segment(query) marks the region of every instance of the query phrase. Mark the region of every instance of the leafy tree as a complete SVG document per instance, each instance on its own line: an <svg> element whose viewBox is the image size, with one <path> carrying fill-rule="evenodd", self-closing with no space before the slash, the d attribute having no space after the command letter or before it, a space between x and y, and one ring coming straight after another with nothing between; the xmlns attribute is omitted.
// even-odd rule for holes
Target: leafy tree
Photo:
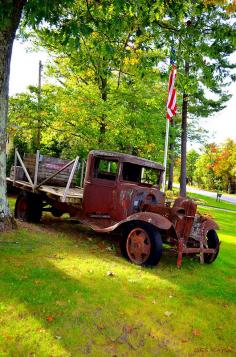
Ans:
<svg viewBox="0 0 236 357"><path fill-rule="evenodd" d="M142 2L105 2L96 3L92 1L86 4L77 1L71 8L70 17L64 17L61 22L60 27L53 30L43 25L37 33L40 39L39 43L58 55L56 70L54 70L60 80L72 72L77 78L77 86L87 85L92 83L97 87L96 96L100 96L100 105L96 104L97 112L96 120L99 126L99 144L104 148L109 134L114 134L110 131L108 108L111 112L110 104L110 97L114 91L114 78L116 77L117 89L130 83L134 82L133 68L139 69L139 77L148 68L152 67L166 55L171 36L174 32L180 48L177 52L177 59L182 58L182 52L188 53L192 43L185 33L186 27L186 18L191 11L196 11L195 6L190 0L183 4L179 2L172 3L168 7L166 2L158 8L158 3L154 1ZM184 61L180 60L180 85L186 86L186 80L181 80L183 76L181 67ZM186 40L187 50L182 45L182 40ZM197 3L202 4L201 11L206 10L201 1ZM123 135L123 139L127 142L128 137ZM63 60L59 57L63 57L64 67L60 66ZM134 153L139 152L130 146ZM130 115L135 116L134 109ZM210 100L207 104L209 112ZM111 100L114 104L114 95ZM194 92L192 98L196 97ZM118 112L122 113L119 107Z"/></svg>
<svg viewBox="0 0 236 357"><path fill-rule="evenodd" d="M236 190L236 142L230 139L228 139L223 145L219 147L218 152L217 159L214 167L214 171L217 178L218 177L221 183L221 187L228 191L228 193L234 193Z"/></svg>
<svg viewBox="0 0 236 357"><path fill-rule="evenodd" d="M170 126L170 135L169 142L170 140L169 153L169 159L168 190L172 190L173 188L174 175L178 182L180 181L180 173L181 161L180 157L181 151L181 117L178 113L175 119L174 127ZM208 131L199 125L199 122L195 120L190 118L188 125L187 138L188 142L200 144L205 145L208 140ZM187 177L189 178L188 165L187 161ZM187 159L188 161L188 152L187 154Z"/></svg>
<svg viewBox="0 0 236 357"><path fill-rule="evenodd" d="M159 25L166 31L162 31L165 43L174 45L176 52L176 59L178 70L178 80L177 78L178 93L182 93L182 117L181 140L181 195L186 196L186 154L187 132L187 119L189 115L193 117L207 116L224 108L225 104L229 97L225 90L226 85L235 78L232 71L236 64L230 64L229 57L235 50L235 40L236 36L235 23L235 12L231 13L232 9L228 6L228 2L212 1L198 1L187 3L183 12L174 11L174 8L170 8L169 17ZM214 97L208 95L209 91Z"/></svg>
<svg viewBox="0 0 236 357"><path fill-rule="evenodd" d="M188 150L187 157L187 180L190 185L194 184L193 183L193 180L194 174L196 167L196 163L199 157L200 156L198 152L197 152L193 149L189 151Z"/></svg>
<svg viewBox="0 0 236 357"><path fill-rule="evenodd" d="M195 179L198 183L201 186L208 189L219 190L224 190L232 193L236 191L236 144L233 140L229 139L221 145L212 144L205 146L203 154L199 158L196 163L196 169L194 175Z"/></svg>
<svg viewBox="0 0 236 357"><path fill-rule="evenodd" d="M198 186L206 189L213 190L215 189L216 185L218 185L218 178L216 178L214 170L215 165L217 161L218 149L217 145L214 143L205 146L203 154L197 159L196 164L196 169L194 175L194 180L197 184Z"/></svg>
<svg viewBox="0 0 236 357"><path fill-rule="evenodd" d="M10 212L7 204L6 191L6 128L7 106L8 87L10 67L10 62L13 42L16 30L19 24L21 13L26 1L0 1L0 41L1 45L0 60L0 231L4 230L10 223Z"/></svg>
<svg viewBox="0 0 236 357"><path fill-rule="evenodd" d="M165 122L163 118L165 113L163 104L166 94L166 78L164 85L160 74L156 69L146 70L141 79L138 75L133 76L132 82L123 82L117 90L117 76L111 77L109 84L109 97L105 104L102 100L96 86L91 82L77 84L77 76L72 73L64 77L60 77L64 84L59 86L46 85L42 87L41 104L41 129L41 150L54 154L51 149L58 151L58 144L61 149L60 155L71 157L78 154L82 157L86 157L89 150L99 147L133 153L162 161L164 142L163 144ZM35 88L31 87L29 92L17 95L10 100L9 129L14 136L15 132L30 143L29 148L33 151L34 135L37 128L38 115L37 94ZM100 114L102 110L106 115L106 121L107 129L104 135L103 143L100 143ZM61 64L60 71L64 72ZM155 94L159 92L159 97ZM63 147L60 143L64 143Z"/></svg>
<svg viewBox="0 0 236 357"><path fill-rule="evenodd" d="M44 0L31 0L27 2L26 0L0 0L0 41L1 45L0 60L0 231L10 226L12 221L6 198L6 130L8 101L8 91L10 67L10 63L12 51L12 47L16 31L19 25L23 9L25 10L25 16L28 24L36 25L42 20L46 23L55 24L58 19L58 15L70 1L68 0L61 1L55 0L50 1Z"/></svg>
<svg viewBox="0 0 236 357"><path fill-rule="evenodd" d="M152 68L157 62L157 57L161 58L162 50L155 51L153 45L153 35L148 26L150 22L150 13L158 12L158 16L163 16L165 7L157 8L157 1L142 1L138 2L132 1L125 2L115 1L108 2L104 1L99 2L95 1L85 2L79 1L73 4L67 17L62 20L59 28L53 29L43 26L37 32L41 44L45 46L58 57L56 70L60 79L73 73L77 80L74 84L81 87L85 85L93 85L96 101L96 119L99 126L99 143L104 147L106 131L109 127L109 117L107 113L110 109L110 96L115 97L115 88L120 95L119 89L122 85L130 90L133 86L135 92L137 67L139 70L139 77L144 76L147 67ZM63 63L60 57L64 58Z"/></svg>

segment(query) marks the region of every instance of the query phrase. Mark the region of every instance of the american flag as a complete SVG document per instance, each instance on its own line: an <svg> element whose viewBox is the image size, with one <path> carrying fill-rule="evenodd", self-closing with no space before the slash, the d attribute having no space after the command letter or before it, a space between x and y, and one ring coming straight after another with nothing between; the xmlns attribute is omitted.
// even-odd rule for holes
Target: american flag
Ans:
<svg viewBox="0 0 236 357"><path fill-rule="evenodd" d="M170 119L175 115L177 110L176 99L176 90L174 87L177 70L175 65L172 65L172 69L170 73L169 79L168 90L167 111L167 113L166 115L168 120L172 120Z"/></svg>

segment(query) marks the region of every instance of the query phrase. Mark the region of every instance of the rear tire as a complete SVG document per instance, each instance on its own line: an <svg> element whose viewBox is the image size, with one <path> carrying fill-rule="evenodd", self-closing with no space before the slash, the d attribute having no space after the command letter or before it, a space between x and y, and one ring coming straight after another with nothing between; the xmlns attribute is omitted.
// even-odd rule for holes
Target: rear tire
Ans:
<svg viewBox="0 0 236 357"><path fill-rule="evenodd" d="M18 196L15 205L15 210L14 214L17 219L28 222L38 223L40 220L42 216L42 201L41 197L35 194L30 193L23 191Z"/></svg>
<svg viewBox="0 0 236 357"><path fill-rule="evenodd" d="M158 264L162 255L162 241L160 233L157 228L147 223L138 221L130 226L125 228L123 238L120 243L121 251L122 255L127 259L133 263L138 265L147 266L154 266Z"/></svg>
<svg viewBox="0 0 236 357"><path fill-rule="evenodd" d="M207 243L207 247L210 248L217 249L215 253L205 253L204 256L204 262L208 264L213 263L217 257L219 252L219 244L220 242L217 234L215 230L211 230L209 231L208 231L206 239Z"/></svg>
<svg viewBox="0 0 236 357"><path fill-rule="evenodd" d="M63 212L58 209L54 207L52 207L51 212L54 217L60 218L64 213L65 212Z"/></svg>

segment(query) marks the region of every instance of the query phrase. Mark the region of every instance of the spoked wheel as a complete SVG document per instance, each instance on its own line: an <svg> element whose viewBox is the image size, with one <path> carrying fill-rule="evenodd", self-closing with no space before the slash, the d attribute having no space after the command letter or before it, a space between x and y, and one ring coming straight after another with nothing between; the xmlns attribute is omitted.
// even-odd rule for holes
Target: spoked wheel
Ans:
<svg viewBox="0 0 236 357"><path fill-rule="evenodd" d="M24 221L37 223L40 221L42 214L42 201L40 197L35 194L33 194L26 192L21 192L18 196L15 205L15 218Z"/></svg>
<svg viewBox="0 0 236 357"><path fill-rule="evenodd" d="M152 266L156 265L159 261L161 257L162 253L162 242L160 234L157 229L153 226L143 222L141 222L136 224L130 229L126 231L124 238L121 242L121 249L122 255L135 264L139 265Z"/></svg>
<svg viewBox="0 0 236 357"><path fill-rule="evenodd" d="M219 251L220 246L220 242L217 234L216 231L212 230L208 231L205 246L208 248L216 249L215 253L205 253L204 256L204 262L209 264L213 262L217 258Z"/></svg>
<svg viewBox="0 0 236 357"><path fill-rule="evenodd" d="M136 264L141 265L145 263L148 258L150 254L151 248L151 242L149 236L145 230L141 228L138 227L134 229L129 233L126 243L126 248L127 254L130 260Z"/></svg>

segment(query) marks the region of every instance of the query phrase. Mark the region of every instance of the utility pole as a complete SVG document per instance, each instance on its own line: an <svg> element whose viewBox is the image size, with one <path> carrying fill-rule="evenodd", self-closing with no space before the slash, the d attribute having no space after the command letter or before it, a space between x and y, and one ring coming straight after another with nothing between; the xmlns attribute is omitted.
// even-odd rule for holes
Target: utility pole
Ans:
<svg viewBox="0 0 236 357"><path fill-rule="evenodd" d="M38 150L40 149L41 133L41 90L42 72L43 66L41 60L39 62L38 82L38 119L37 128L36 145L36 149Z"/></svg>

